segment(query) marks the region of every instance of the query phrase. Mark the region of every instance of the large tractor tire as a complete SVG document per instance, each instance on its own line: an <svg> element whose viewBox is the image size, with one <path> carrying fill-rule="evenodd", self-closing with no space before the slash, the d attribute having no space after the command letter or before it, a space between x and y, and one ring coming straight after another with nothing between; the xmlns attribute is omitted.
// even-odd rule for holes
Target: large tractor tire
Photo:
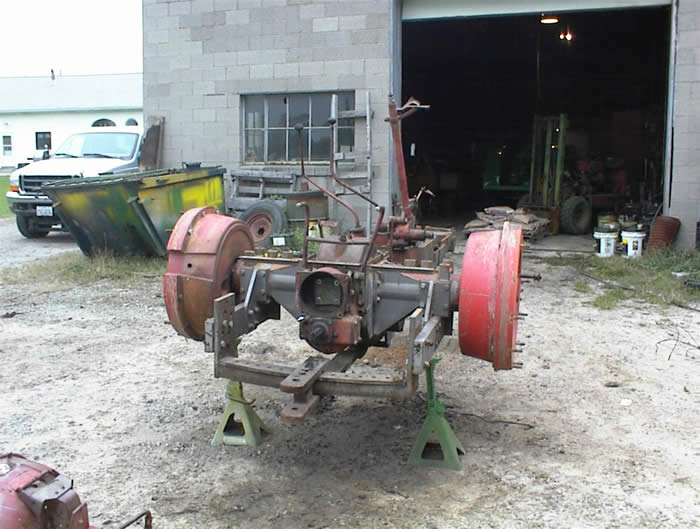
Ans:
<svg viewBox="0 0 700 529"><path fill-rule="evenodd" d="M25 237L30 239L39 238L43 238L47 236L51 229L41 228L34 225L27 216L23 215L16 215L16 224L19 232Z"/></svg>
<svg viewBox="0 0 700 529"><path fill-rule="evenodd" d="M562 231L566 233L578 235L586 233L590 229L592 216L592 207L588 200L582 196L572 196L565 200L562 205L560 213L560 226Z"/></svg>
<svg viewBox="0 0 700 529"><path fill-rule="evenodd" d="M274 202L266 200L262 200L252 205L240 214L238 218L248 224L256 246L266 248L271 246L271 238L272 236L286 231L288 223L287 217L281 207Z"/></svg>

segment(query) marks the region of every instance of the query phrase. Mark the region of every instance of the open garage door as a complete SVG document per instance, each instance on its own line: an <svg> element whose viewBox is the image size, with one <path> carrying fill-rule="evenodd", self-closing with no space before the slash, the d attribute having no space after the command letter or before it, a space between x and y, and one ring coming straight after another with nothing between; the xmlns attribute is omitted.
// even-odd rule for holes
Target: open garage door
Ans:
<svg viewBox="0 0 700 529"><path fill-rule="evenodd" d="M431 9L411 0L404 3L402 35L402 93L405 99L412 95L433 108L405 122L402 129L411 194L426 186L437 195L432 204L426 205L428 218L437 215L467 217L475 210L490 205L515 205L529 190L533 159L545 159L545 149L551 149L552 164L559 158L563 166L560 202L577 193L598 197L594 207L601 212L653 204L662 200L670 35L670 6L563 12L554 10L555 2L442 2L428 3ZM461 7L461 14L485 8L490 16L446 16L443 6ZM533 5L559 16L557 24L541 24L541 12L532 13ZM643 5L651 3L602 1L589 3L601 7ZM497 15L497 9L508 12L527 8L532 14ZM551 123L552 135L548 137L543 123ZM566 127L566 136L558 137L561 123Z"/></svg>

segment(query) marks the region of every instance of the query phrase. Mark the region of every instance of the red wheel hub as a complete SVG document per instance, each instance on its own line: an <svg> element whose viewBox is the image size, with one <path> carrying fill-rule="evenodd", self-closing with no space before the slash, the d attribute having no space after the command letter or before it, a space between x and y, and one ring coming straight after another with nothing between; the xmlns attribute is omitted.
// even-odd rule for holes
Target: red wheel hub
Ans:
<svg viewBox="0 0 700 529"><path fill-rule="evenodd" d="M264 212L261 212L254 215L247 220L246 223L249 227L255 244L258 245L265 241L271 234L273 224L273 220L270 215Z"/></svg>
<svg viewBox="0 0 700 529"><path fill-rule="evenodd" d="M519 225L506 222L501 231L474 232L468 239L464 255L460 281L459 307L459 340L462 353L492 362L494 369L508 369L512 367L512 353L515 348L520 289L520 274L522 238L522 231Z"/></svg>
<svg viewBox="0 0 700 529"><path fill-rule="evenodd" d="M200 341L204 339L204 326L206 319L212 316L213 302L216 298L237 288L233 283L231 272L236 259L247 250L253 250L254 242L247 224L235 218L217 214L211 206L192 209L184 213L177 222L168 241L168 265L163 284L165 303L170 322L179 334Z"/></svg>

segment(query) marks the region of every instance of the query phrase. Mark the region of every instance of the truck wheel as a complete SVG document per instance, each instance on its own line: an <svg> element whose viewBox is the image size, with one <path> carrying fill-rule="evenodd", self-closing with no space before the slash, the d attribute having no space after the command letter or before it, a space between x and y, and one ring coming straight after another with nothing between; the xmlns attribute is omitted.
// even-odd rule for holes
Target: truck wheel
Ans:
<svg viewBox="0 0 700 529"><path fill-rule="evenodd" d="M286 230L288 222L285 214L281 207L272 201L264 200L255 203L245 210L238 218L247 223L251 231L256 246L261 247L269 247L271 242L271 237Z"/></svg>
<svg viewBox="0 0 700 529"><path fill-rule="evenodd" d="M37 238L42 238L47 236L50 230L45 228L38 228L33 225L30 221L28 217L23 215L16 215L16 224L19 232L25 237L30 239Z"/></svg>
<svg viewBox="0 0 700 529"><path fill-rule="evenodd" d="M592 209L591 205L585 197L581 196L572 196L565 200L561 207L560 216L560 225L563 232L577 235L586 233L590 227L592 215Z"/></svg>

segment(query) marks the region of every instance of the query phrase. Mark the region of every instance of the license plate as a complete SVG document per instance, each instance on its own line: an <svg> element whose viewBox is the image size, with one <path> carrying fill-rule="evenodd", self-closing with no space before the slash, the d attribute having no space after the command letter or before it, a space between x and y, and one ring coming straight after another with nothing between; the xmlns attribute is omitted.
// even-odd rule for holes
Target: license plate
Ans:
<svg viewBox="0 0 700 529"><path fill-rule="evenodd" d="M53 216L53 210L52 206L37 206L36 209L36 215L39 216Z"/></svg>

